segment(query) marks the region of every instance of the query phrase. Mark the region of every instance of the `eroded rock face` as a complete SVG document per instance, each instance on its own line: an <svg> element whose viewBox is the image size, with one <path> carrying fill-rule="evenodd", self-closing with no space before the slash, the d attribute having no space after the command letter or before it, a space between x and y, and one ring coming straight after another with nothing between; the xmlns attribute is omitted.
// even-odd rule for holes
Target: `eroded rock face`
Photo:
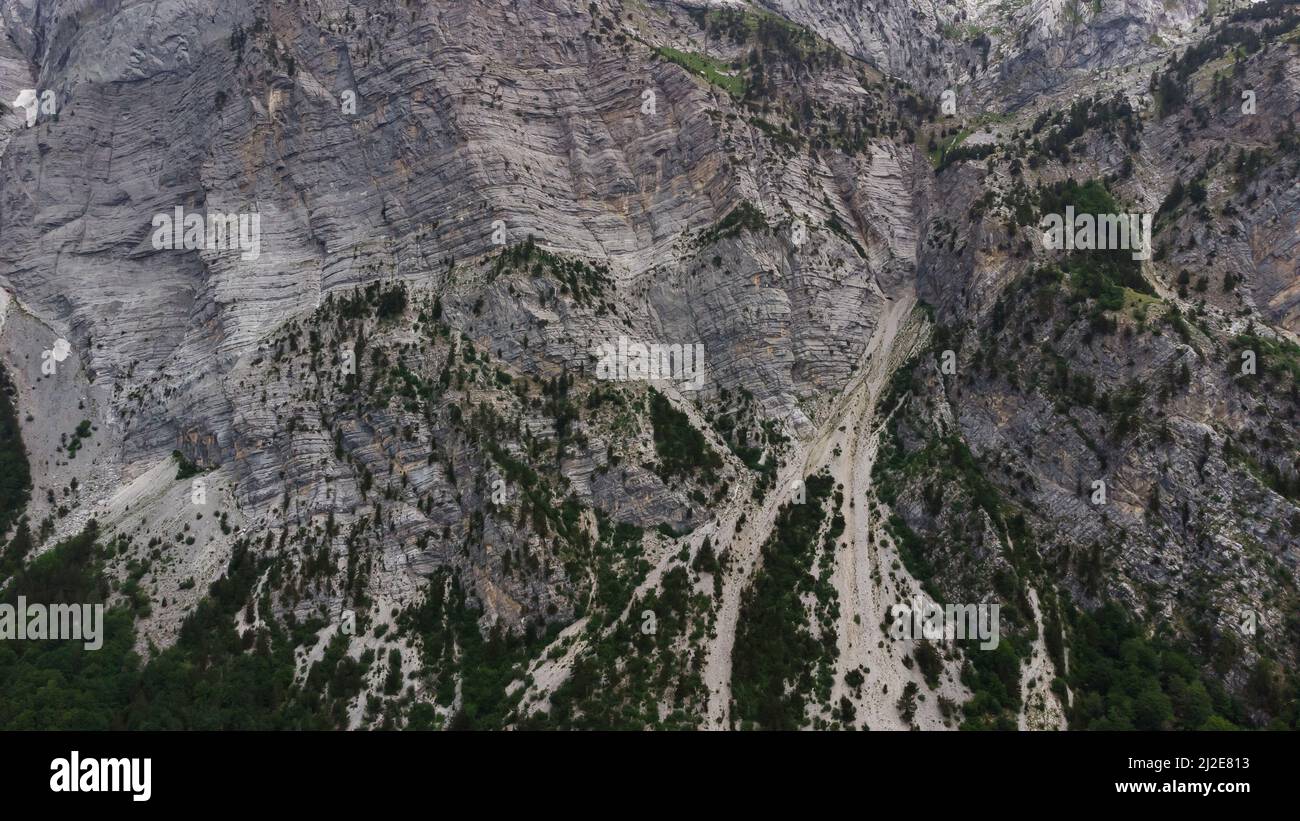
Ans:
<svg viewBox="0 0 1300 821"><path fill-rule="evenodd" d="M982 108L995 101L1016 106L1031 104L1037 97L1079 92L1088 81L1104 73L1120 73L1137 64L1162 59L1170 46L1188 42L1207 6L1198 0L1168 3L1148 0L1090 5L1069 0L1037 0L1014 4L975 0L929 4L888 0L868 2L845 0L769 0L763 4L821 34L836 45L933 96L952 88L968 104Z"/></svg>
<svg viewBox="0 0 1300 821"><path fill-rule="evenodd" d="M367 505L353 493L337 491L338 469L320 466L333 446L318 427L336 408L296 414L304 373L272 367L266 341L352 287L382 279L406 282L414 294L441 290L448 322L487 351L535 378L592 369L591 349L612 339L704 345L707 396L744 387L769 417L807 426L798 403L842 386L865 342L884 291L902 288L911 247L902 225L911 209L914 150L885 143L865 156L806 157L778 143L754 146L760 129L737 117L738 102L605 24L614 10L531 3L517 9L487 3L424 8L412 20L341 4L301 17L271 7L212 15L188 4L168 4L148 21L13 6L6 23L59 101L58 115L16 135L5 158L4 278L39 316L70 334L102 397L96 421L109 420L109 461L130 480L177 450L201 466L225 465L237 476L236 497L253 533ZM589 431L590 446L557 467L585 501L635 525L693 527L706 512L636 462L611 470L606 456L617 434ZM390 431L406 421L376 412L372 419L331 420L350 459L376 475L402 476L413 497L447 500L452 490ZM600 263L608 283L598 305L576 305L540 276L493 280L474 259L531 237L551 252ZM181 250L157 249L155 214L169 217L187 212L257 213L261 230L257 248ZM412 554L409 542L465 523L468 510L447 508L415 527L403 513L379 563L399 575L446 562L451 546L426 546ZM689 44L690 20L672 6L638 22L655 41ZM870 72L846 65L818 83L883 103L885 95L862 88ZM829 219L850 226L857 248L824 226ZM750 224L718 230L741 205ZM880 229L867 228L872 211L895 212ZM807 226L803 249L790 239L795 219ZM421 430L441 442L447 430ZM540 598L526 614L546 613ZM537 418L542 436L553 421Z"/></svg>
<svg viewBox="0 0 1300 821"><path fill-rule="evenodd" d="M410 721L412 704L486 725L604 726L628 719L609 702L636 704L637 723L720 727L756 712L752 635L733 648L738 622L771 605L764 561L786 537L818 541L798 629L828 650L806 664L814 688L781 717L804 725L957 726L972 650L875 652L889 605L917 592L1008 606L1007 634L1036 642L1024 680L1068 676L1051 642L1069 642L1068 611L1112 602L1197 641L1213 676L1239 692L1262 660L1295 661L1284 632L1222 651L1239 610L1282 625L1294 607L1297 415L1293 343L1300 311L1295 140L1300 69L1292 25L1233 65L1223 56L1181 75L1183 103L1151 80L1175 45L1202 41L1201 4L1131 3L1094 11L1065 4L919 6L915 4L522 2L257 4L219 9L183 1L100 11L87 4L0 2L0 98L51 90L57 108L27 128L20 109L0 115L0 283L5 289L3 345L33 470L29 520L47 547L95 518L127 546L109 572L138 579L158 605L137 616L139 648L168 646L208 585L246 555L263 564L236 629L250 636L288 625L302 682L339 639L355 659L393 644L412 683L376 713L364 704L386 687L379 665L340 709L348 726ZM1155 253L1112 307L1055 268L1075 262L1043 248L1038 223L1041 190L1100 180L1119 207L1158 215ZM463 623L521 641L504 705L467 717L459 688L475 675ZM621 343L702 346L700 382L605 379L600 351ZM1067 700L1044 691L981 721L1053 725ZM809 524L782 510L809 475L834 476ZM910 682L937 695L914 716L880 691ZM209 476L214 501L191 523L185 487ZM63 336L73 352L60 373L41 373L41 353ZM1243 380L1228 363L1253 344L1264 370ZM95 431L73 460L66 439L84 418ZM186 249L187 215L200 220L207 242ZM633 653L658 670L644 682L627 672ZM1087 502L1092 481L1112 487L1106 509ZM1234 22L1255 29L1285 18L1280 11ZM1263 724L1277 713L1254 703L1242 714ZM953 350L956 372L935 371L945 348ZM341 630L346 611L360 614L360 632ZM649 611L664 632L639 629Z"/></svg>
<svg viewBox="0 0 1300 821"><path fill-rule="evenodd" d="M627 295L664 279L657 271L683 269L680 239L714 224L744 198L778 221L799 210L820 221L868 201L907 212L910 190L858 184L859 169L794 160L777 172L735 153L737 138L751 139L753 129L715 123L711 108L724 112L733 106L670 63L652 60L643 47L618 60L613 45L595 43L591 16L563 5L530 4L521 12L490 4L426 9L415 22L373 20L347 37L330 30L356 27L360 9L326 8L320 20L258 15L212 20L185 4L171 4L146 27L116 17L79 19L77 43L108 42L103 53L67 46L87 68L59 71L60 119L21 135L7 155L13 171L4 235L8 278L29 302L96 343L97 372L120 379L167 378L177 412L138 421L128 456L170 448L177 437L211 438L228 457L229 397L213 395L207 365L229 370L272 327L317 305L323 294L384 276L439 287L450 262L486 253L498 218L510 243L534 235L547 249L607 261ZM261 254L157 252L151 247L153 214L171 214L174 207L260 214ZM666 319L653 318L655 297L629 319L674 323L683 338L705 335L725 372L741 299L756 299L753 310L768 311L761 293L710 307L703 330L681 321L679 305L665 305ZM49 23L13 9L10 24L46 50L28 57L46 66L60 42L43 33ZM791 267L775 248L734 250L743 278ZM805 314L779 321L768 336L842 320ZM827 208L822 187L795 179L845 180ZM41 274L55 253L65 255L58 281ZM641 115L643 89L657 94L656 115ZM358 114L341 114L343 92L355 92ZM842 304L827 288L806 284L831 306ZM130 95L107 97L127 81L136 83ZM766 391L792 392L788 376ZM881 166L896 167L899 160L882 149ZM868 313L849 302L846 320ZM911 253L904 236L890 252ZM68 203L89 198L90 207L70 210ZM157 43L157 31L182 31ZM189 430L171 427L182 416ZM383 57L373 53L382 34Z"/></svg>

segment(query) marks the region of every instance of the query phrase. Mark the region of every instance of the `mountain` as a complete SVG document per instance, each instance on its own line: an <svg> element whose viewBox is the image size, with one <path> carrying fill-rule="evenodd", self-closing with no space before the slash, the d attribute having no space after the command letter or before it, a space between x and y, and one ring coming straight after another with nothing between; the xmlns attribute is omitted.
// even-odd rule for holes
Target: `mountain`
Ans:
<svg viewBox="0 0 1300 821"><path fill-rule="evenodd" d="M1295 4L989 2L383 2L328 0L315 4L0 0L0 335L6 402L0 409L4 540L2 596L105 602L111 639L97 657L30 645L0 650L6 692L60 668L66 683L0 708L3 727L818 728L1109 728L1296 727L1300 536L1300 13ZM897 637L903 605L978 610L991 635ZM1073 216L1125 215L1122 247L1078 247ZM1050 243L1051 217L1071 220L1069 244Z"/></svg>

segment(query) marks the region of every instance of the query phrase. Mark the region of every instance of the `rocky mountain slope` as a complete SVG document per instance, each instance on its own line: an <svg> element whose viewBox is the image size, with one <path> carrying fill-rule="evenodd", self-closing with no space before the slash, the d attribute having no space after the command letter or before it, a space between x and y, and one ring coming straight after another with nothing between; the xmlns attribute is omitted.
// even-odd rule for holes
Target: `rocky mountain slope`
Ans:
<svg viewBox="0 0 1300 821"><path fill-rule="evenodd" d="M25 647L0 658L0 682L13 686L67 664L68 688L2 714L5 726L896 728L1295 726L1300 540L1300 136L1300 11L1277 1L1237 10L1188 3L498 2L142 3L0 2L0 340L6 384L0 440L15 480L3 484L3 596L42 590L104 599L119 616L109 663L58 659ZM1039 220L1065 210L1152 215L1152 254L1045 248ZM917 598L1000 607L1000 642L891 638L895 606ZM675 346L670 379L645 380L634 356L637 345ZM185 215L234 215L228 232L185 247ZM120 686L85 707L72 681L107 666ZM28 127L23 88L49 102Z"/></svg>

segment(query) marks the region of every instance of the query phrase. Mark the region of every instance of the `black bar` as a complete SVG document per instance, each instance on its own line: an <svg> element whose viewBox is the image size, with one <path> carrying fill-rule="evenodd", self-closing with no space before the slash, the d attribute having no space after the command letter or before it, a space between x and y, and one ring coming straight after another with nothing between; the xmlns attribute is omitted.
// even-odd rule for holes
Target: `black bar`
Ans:
<svg viewBox="0 0 1300 821"><path fill-rule="evenodd" d="M23 800L44 808L106 808L127 813L184 810L207 812L272 808L337 810L352 805L396 811L405 804L440 816L466 800L498 812L515 803L522 810L545 813L578 799L590 809L618 813L620 807L680 806L689 795L725 810L779 796L849 812L894 812L898 802L926 813L941 805L980 811L1033 807L1042 813L1069 812L1089 805L1157 807L1194 800L1217 809L1288 799L1295 777L1293 736L1279 733L845 733L665 734L635 733L10 733L0 736L1 801ZM53 792L51 762L76 750L80 758L150 758L150 798L135 802L130 793ZM1249 792L1160 792L1173 782L1224 785ZM1117 783L1153 784L1157 793L1140 795L1118 793ZM1134 766L1133 759L1162 763L1161 769Z"/></svg>

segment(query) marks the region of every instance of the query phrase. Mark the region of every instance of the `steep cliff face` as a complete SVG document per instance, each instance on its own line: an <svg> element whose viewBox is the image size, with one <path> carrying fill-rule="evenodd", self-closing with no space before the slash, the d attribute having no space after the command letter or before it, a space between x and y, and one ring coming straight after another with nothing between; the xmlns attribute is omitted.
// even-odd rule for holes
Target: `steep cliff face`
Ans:
<svg viewBox="0 0 1300 821"><path fill-rule="evenodd" d="M949 89L974 106L1019 108L1041 97L1078 92L1090 79L1126 71L1145 62L1161 59L1172 46L1185 45L1195 34L1208 5L1200 1L1091 3L1074 0L1030 0L1008 3L977 0L926 3L850 0L769 0L762 4L815 31L840 47L935 97Z"/></svg>
<svg viewBox="0 0 1300 821"><path fill-rule="evenodd" d="M95 520L143 656L188 641L181 627L206 595L230 609L222 627L291 658L295 701L341 726L1006 726L1095 722L1094 682L1072 679L1066 647L1093 658L1089 618L1117 602L1138 631L1190 656L1184 686L1210 681L1217 720L1279 722L1297 647L1283 625L1295 612L1297 497L1297 104L1300 76L1294 14L1273 3L1210 27L1197 4L1065 5L601 2L256 4L212 10L207 4L0 3L0 99L51 92L30 127L20 105L0 113L0 338L33 478L26 519L41 552ZM1096 201L1156 216L1152 257L1137 264L1043 250L1039 216ZM962 642L890 642L891 606L922 594L937 601L1003 603L1005 644L989 653ZM672 346L672 377L646 383L638 346ZM1269 628L1243 639L1236 623L1246 610ZM1098 479L1110 489L1106 504L1088 502Z"/></svg>

